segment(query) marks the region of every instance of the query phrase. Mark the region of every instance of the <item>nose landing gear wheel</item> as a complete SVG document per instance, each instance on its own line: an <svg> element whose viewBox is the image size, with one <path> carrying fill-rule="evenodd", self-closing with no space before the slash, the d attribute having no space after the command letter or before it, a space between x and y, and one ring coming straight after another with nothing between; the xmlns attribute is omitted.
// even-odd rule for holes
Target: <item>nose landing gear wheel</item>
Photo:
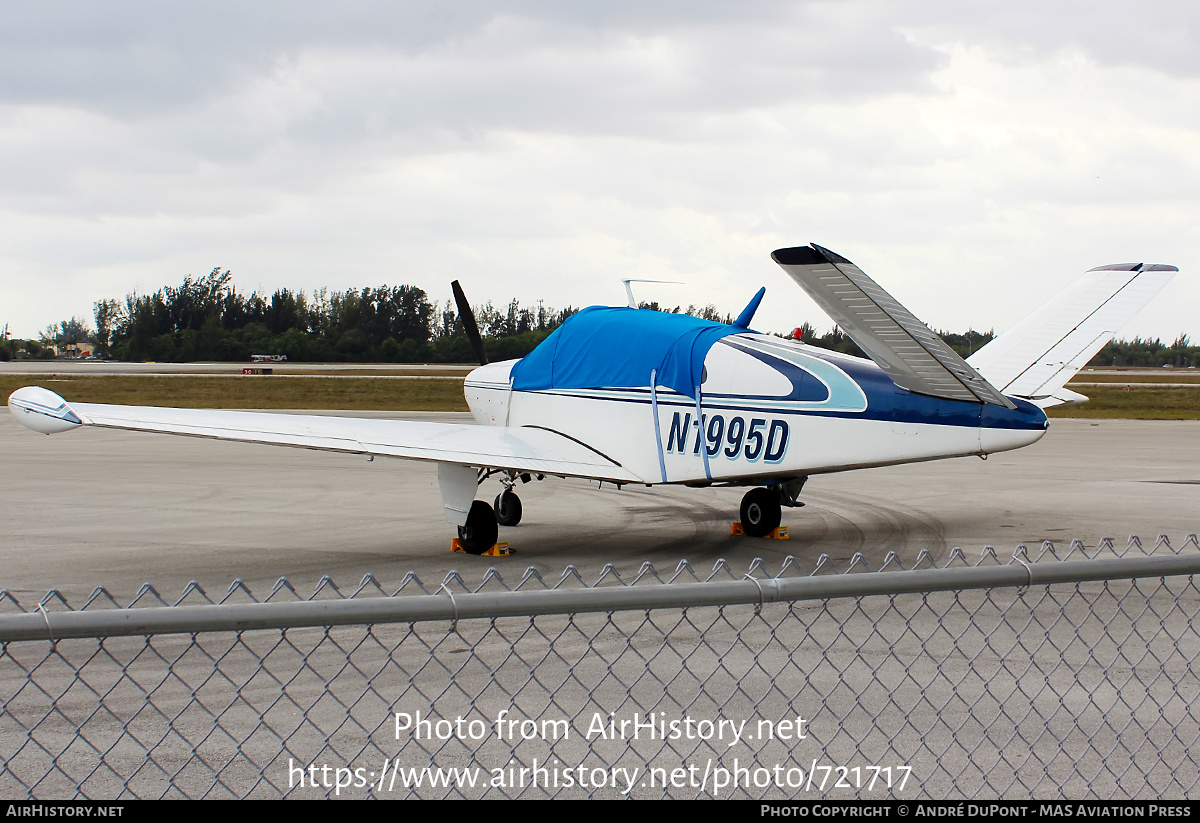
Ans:
<svg viewBox="0 0 1200 823"><path fill-rule="evenodd" d="M484 501L477 500L472 503L465 526L458 527L459 542L464 552L476 555L481 555L497 543L498 531L496 515L492 507Z"/></svg>
<svg viewBox="0 0 1200 823"><path fill-rule="evenodd" d="M778 527L781 521L781 506L776 490L759 487L751 490L743 497L740 508L741 523L744 534L754 537L765 537Z"/></svg>
<svg viewBox="0 0 1200 823"><path fill-rule="evenodd" d="M495 516L499 525L509 527L518 525L522 518L523 511L521 502L518 496L510 490L505 490L496 497L494 502Z"/></svg>

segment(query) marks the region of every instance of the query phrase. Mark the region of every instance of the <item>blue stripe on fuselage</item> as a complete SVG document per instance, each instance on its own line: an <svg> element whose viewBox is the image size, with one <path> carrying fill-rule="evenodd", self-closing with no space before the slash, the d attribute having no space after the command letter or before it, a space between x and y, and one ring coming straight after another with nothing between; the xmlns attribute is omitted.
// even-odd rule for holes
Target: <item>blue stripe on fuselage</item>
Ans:
<svg viewBox="0 0 1200 823"><path fill-rule="evenodd" d="M1043 429L1046 424L1045 415L1038 407L1018 398L1012 398L1019 410L1013 411L988 404L982 410L980 404L926 397L901 390L886 398L867 391L870 404L865 412L851 412L796 408L792 405L774 404L741 405L735 402L703 402L705 412L740 412L759 415L763 414L846 418L967 427L979 427L1014 429ZM610 393L600 390L538 391L515 393L554 396L567 396L600 401L650 405L649 390L644 390L644 398L627 396L641 391L631 389L615 389ZM694 410L694 401L681 399L675 392L659 391L658 407ZM625 396L613 397L618 393Z"/></svg>
<svg viewBox="0 0 1200 823"><path fill-rule="evenodd" d="M1010 398L1018 406L1013 411L996 405L938 398L917 394L899 387L872 361L805 346L802 354L828 362L844 372L865 394L868 406L862 411L851 411L798 404L791 398L740 397L724 395L705 395L703 405L706 412L736 412L779 415L805 415L964 427L1042 430L1048 425L1045 413L1035 405L1018 398ZM622 388L530 391L526 393L578 397L614 402L650 404L649 388ZM659 408L675 407L694 411L694 401L669 390L660 390L657 399Z"/></svg>
<svg viewBox="0 0 1200 823"><path fill-rule="evenodd" d="M1045 413L1035 405L1019 398L1010 398L1018 408L1013 410L987 403L977 403L932 397L911 392L898 386L872 361L845 355L831 355L818 349L805 347L806 354L834 364L848 375L866 394L868 401L867 411L859 415L832 414L839 416L859 416L871 419L908 423L1011 429L1043 429L1047 426Z"/></svg>

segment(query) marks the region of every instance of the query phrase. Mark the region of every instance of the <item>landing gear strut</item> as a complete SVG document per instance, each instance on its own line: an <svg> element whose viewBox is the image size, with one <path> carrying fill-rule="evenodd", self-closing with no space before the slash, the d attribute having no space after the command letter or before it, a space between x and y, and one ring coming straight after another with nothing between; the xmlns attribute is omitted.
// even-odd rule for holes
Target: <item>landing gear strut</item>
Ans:
<svg viewBox="0 0 1200 823"><path fill-rule="evenodd" d="M776 489L760 487L750 490L742 499L740 513L743 532L748 536L757 537L766 537L781 524L781 510L780 495Z"/></svg>
<svg viewBox="0 0 1200 823"><path fill-rule="evenodd" d="M476 500L471 505L465 525L458 527L459 542L464 552L475 555L481 555L496 544L498 536L497 515L491 506L484 501Z"/></svg>

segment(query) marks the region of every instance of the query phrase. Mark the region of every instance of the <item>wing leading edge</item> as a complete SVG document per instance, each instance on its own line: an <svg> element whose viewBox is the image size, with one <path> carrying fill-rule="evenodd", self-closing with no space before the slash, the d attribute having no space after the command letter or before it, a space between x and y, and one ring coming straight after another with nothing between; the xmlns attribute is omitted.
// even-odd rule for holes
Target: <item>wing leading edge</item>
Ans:
<svg viewBox="0 0 1200 823"><path fill-rule="evenodd" d="M833 252L814 245L776 250L771 256L796 283L802 287L841 328L898 386L916 393L949 399L992 404L1014 410L1016 406L893 297L851 262Z"/></svg>
<svg viewBox="0 0 1200 823"><path fill-rule="evenodd" d="M333 417L273 413L73 403L69 404L56 394L40 387L25 387L14 392L9 399L10 410L19 421L38 432L51 433L88 425L92 426L391 457L621 482L641 482L640 478L610 458L580 442L548 429L495 427L463 424Z"/></svg>

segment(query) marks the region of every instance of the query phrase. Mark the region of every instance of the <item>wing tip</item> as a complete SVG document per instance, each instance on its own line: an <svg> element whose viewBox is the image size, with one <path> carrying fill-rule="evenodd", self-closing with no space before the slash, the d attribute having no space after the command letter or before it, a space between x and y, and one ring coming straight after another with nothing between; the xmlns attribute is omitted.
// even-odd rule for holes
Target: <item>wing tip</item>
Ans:
<svg viewBox="0 0 1200 823"><path fill-rule="evenodd" d="M84 422L65 400L57 394L41 387L31 386L18 389L11 394L8 400L10 411L21 424L35 431L46 434L51 434L69 430L81 426Z"/></svg>
<svg viewBox="0 0 1200 823"><path fill-rule="evenodd" d="M850 261L840 255L814 243L808 246L792 247L774 250L771 255L773 260L780 265L812 265L830 263L839 263L853 265Z"/></svg>
<svg viewBox="0 0 1200 823"><path fill-rule="evenodd" d="M770 254L772 258L778 265L811 265L825 262L824 258L812 246L802 246L777 249Z"/></svg>
<svg viewBox="0 0 1200 823"><path fill-rule="evenodd" d="M1122 263L1099 266L1088 270L1090 272L1113 271L1142 272L1179 272L1178 267L1172 265L1164 264Z"/></svg>

